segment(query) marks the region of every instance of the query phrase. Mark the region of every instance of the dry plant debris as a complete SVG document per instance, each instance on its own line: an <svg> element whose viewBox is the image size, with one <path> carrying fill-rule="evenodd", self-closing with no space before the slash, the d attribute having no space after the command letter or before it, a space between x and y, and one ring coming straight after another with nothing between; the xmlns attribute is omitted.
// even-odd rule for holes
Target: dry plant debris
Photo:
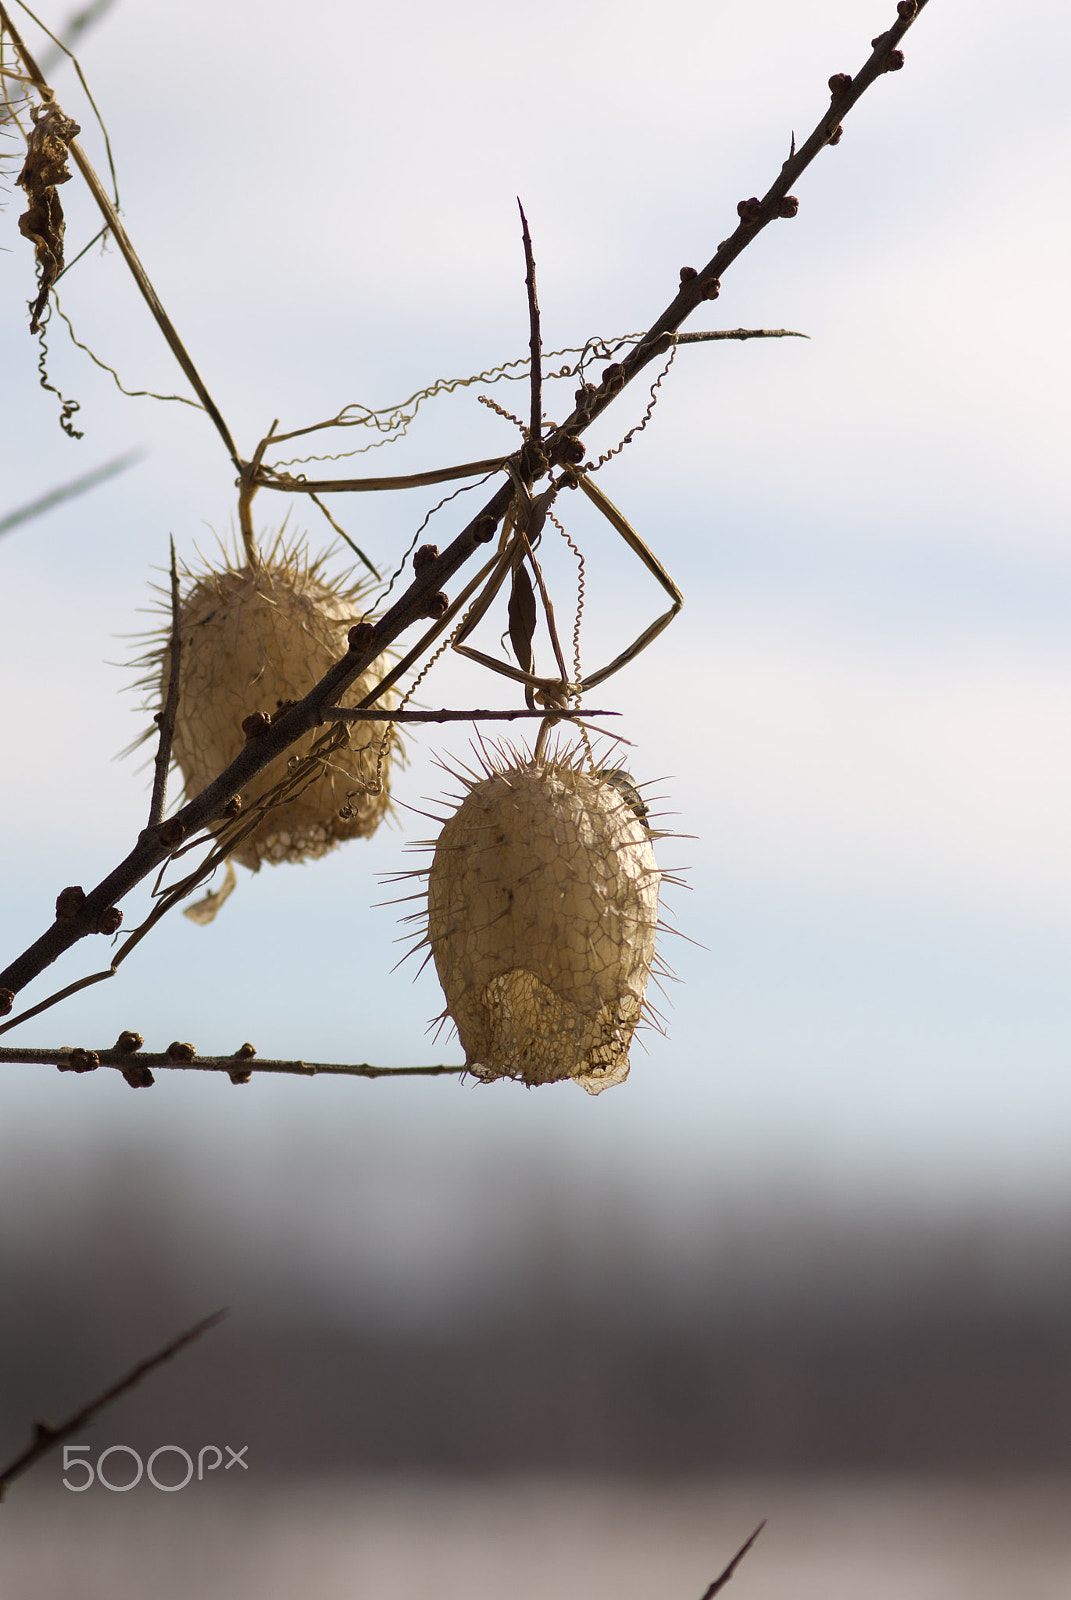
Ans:
<svg viewBox="0 0 1071 1600"><path fill-rule="evenodd" d="M81 130L79 125L63 113L56 104L46 103L32 108L33 125L28 138L26 158L16 181L27 193L28 209L17 219L21 233L33 243L39 271L38 294L31 311L31 332L36 333L52 287L63 268L65 220L56 186L69 181L68 146Z"/></svg>

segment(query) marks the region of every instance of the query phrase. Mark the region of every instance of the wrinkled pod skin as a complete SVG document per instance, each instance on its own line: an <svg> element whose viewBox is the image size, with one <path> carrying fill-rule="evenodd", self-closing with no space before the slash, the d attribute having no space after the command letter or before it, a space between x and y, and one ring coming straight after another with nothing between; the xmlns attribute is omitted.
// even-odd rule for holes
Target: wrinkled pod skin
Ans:
<svg viewBox="0 0 1071 1600"><path fill-rule="evenodd" d="M438 838L428 880L428 936L450 1017L456 1025L470 1071L485 1079L511 1077L532 1085L572 1078L592 1094L623 1081L629 1072L629 1044L641 1016L654 953L660 876L647 828L616 783L569 760L518 761L474 783Z"/></svg>

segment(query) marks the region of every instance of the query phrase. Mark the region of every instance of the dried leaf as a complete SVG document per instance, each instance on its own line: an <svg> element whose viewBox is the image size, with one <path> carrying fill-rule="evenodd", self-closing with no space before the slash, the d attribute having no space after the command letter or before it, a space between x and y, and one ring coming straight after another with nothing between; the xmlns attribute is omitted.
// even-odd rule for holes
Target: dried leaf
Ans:
<svg viewBox="0 0 1071 1600"><path fill-rule="evenodd" d="M532 648L536 623L536 605L533 585L524 564L519 564L514 570L511 593L508 607L509 635L516 659L522 671L531 673L534 659Z"/></svg>
<svg viewBox="0 0 1071 1600"><path fill-rule="evenodd" d="M26 159L16 182L27 192L28 208L19 218L19 231L33 243L40 272L39 292L32 310L30 331L35 334L51 288L63 268L65 220L55 186L69 180L71 175L67 166L69 144L81 131L79 125L65 115L57 105L49 104L33 110L33 129L29 137Z"/></svg>

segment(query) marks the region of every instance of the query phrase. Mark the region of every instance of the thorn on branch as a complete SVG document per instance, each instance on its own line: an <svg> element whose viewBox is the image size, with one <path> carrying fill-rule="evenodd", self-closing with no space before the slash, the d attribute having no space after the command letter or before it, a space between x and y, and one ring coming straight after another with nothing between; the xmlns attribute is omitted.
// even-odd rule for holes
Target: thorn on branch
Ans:
<svg viewBox="0 0 1071 1600"><path fill-rule="evenodd" d="M576 437L567 438L563 442L557 453L559 462L571 465L580 465L585 459L587 453L584 441Z"/></svg>
<svg viewBox="0 0 1071 1600"><path fill-rule="evenodd" d="M233 819L240 815L242 808L242 798L240 794L236 794L229 801L223 811L223 816L229 819Z"/></svg>
<svg viewBox="0 0 1071 1600"><path fill-rule="evenodd" d="M155 1078L149 1067L142 1062L134 1062L128 1067L121 1069L124 1080L128 1086L135 1089L155 1086Z"/></svg>
<svg viewBox="0 0 1071 1600"><path fill-rule="evenodd" d="M132 1030L124 1030L118 1037L115 1048L123 1053L132 1054L141 1049L144 1044L144 1038L140 1033Z"/></svg>
<svg viewBox="0 0 1071 1600"><path fill-rule="evenodd" d="M0 988L0 1015L8 1015L13 1008L15 997L15 992L9 988Z"/></svg>
<svg viewBox="0 0 1071 1600"><path fill-rule="evenodd" d="M704 283L701 296L702 300L711 301L715 300L719 297L721 288L720 279L715 277Z"/></svg>
<svg viewBox="0 0 1071 1600"><path fill-rule="evenodd" d="M793 218L798 214L799 206L799 202L797 197L793 195L787 195L780 200L778 207L778 216L781 218Z"/></svg>
<svg viewBox="0 0 1071 1600"><path fill-rule="evenodd" d="M262 711L258 711L251 714L242 720L241 727L248 740L256 739L269 731L272 725L271 715Z"/></svg>
<svg viewBox="0 0 1071 1600"><path fill-rule="evenodd" d="M235 1067L230 1070L228 1075L232 1084L237 1086L248 1084L252 1078L252 1070L247 1067ZM235 1061L247 1061L256 1056L256 1049L251 1043L246 1042L235 1053Z"/></svg>
<svg viewBox="0 0 1071 1600"><path fill-rule="evenodd" d="M437 545L430 543L420 546L414 553L412 559L414 572L419 573L435 562L438 558L440 553Z"/></svg>
<svg viewBox="0 0 1071 1600"><path fill-rule="evenodd" d="M171 849L182 843L186 837L187 831L186 825L176 816L162 823L158 831L158 836L160 843Z"/></svg>
<svg viewBox="0 0 1071 1600"><path fill-rule="evenodd" d="M698 276L698 270L691 266L682 266L679 273L681 288L687 283L695 280Z"/></svg>
<svg viewBox="0 0 1071 1600"><path fill-rule="evenodd" d="M170 1061L178 1063L190 1063L195 1057L196 1051L192 1043L175 1040L167 1047L166 1054Z"/></svg>
<svg viewBox="0 0 1071 1600"><path fill-rule="evenodd" d="M738 203L737 208L738 215L744 225L753 225L761 220L762 214L762 203L758 197L753 196Z"/></svg>
<svg viewBox="0 0 1071 1600"><path fill-rule="evenodd" d="M898 0L897 9L898 16L904 20L910 20L917 14L918 8L917 0Z"/></svg>
<svg viewBox="0 0 1071 1600"><path fill-rule="evenodd" d="M904 51L898 49L894 49L889 52L884 65L884 70L888 72L897 71L903 68L905 61Z"/></svg>
<svg viewBox="0 0 1071 1600"><path fill-rule="evenodd" d="M117 932L123 921L123 913L118 907L112 906L102 912L96 923L94 931L98 934L110 936Z"/></svg>
<svg viewBox="0 0 1071 1600"><path fill-rule="evenodd" d="M67 920L72 919L79 915L85 904L87 897L84 890L81 886L70 886L63 889L57 897L55 907L57 919Z"/></svg>
<svg viewBox="0 0 1071 1600"><path fill-rule="evenodd" d="M497 525L496 519L487 513L476 519L472 531L472 536L475 543L487 543L493 538Z"/></svg>
<svg viewBox="0 0 1071 1600"><path fill-rule="evenodd" d="M843 126L838 123L828 138L827 143L831 147L839 144L843 135Z"/></svg>
<svg viewBox="0 0 1071 1600"><path fill-rule="evenodd" d="M96 1070L100 1066L99 1056L97 1052L81 1048L76 1048L71 1050L68 1056L66 1065L59 1064L59 1071L69 1070L78 1073L84 1073Z"/></svg>
<svg viewBox="0 0 1071 1600"><path fill-rule="evenodd" d="M347 637L350 651L360 654L370 647L375 632L374 625L367 621L362 621L350 627Z"/></svg>
<svg viewBox="0 0 1071 1600"><path fill-rule="evenodd" d="M847 91L851 86L853 79L851 74L843 73L837 73L830 77L828 84L832 98L835 99Z"/></svg>
<svg viewBox="0 0 1071 1600"><path fill-rule="evenodd" d="M421 614L431 619L437 619L444 616L449 607L449 600L446 593L441 591L428 597L426 604Z"/></svg>

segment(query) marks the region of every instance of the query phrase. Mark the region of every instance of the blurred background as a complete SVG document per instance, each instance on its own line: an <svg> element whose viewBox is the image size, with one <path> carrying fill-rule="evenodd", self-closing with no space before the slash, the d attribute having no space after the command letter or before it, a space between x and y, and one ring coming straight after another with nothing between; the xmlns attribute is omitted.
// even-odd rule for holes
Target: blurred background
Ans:
<svg viewBox="0 0 1071 1600"><path fill-rule="evenodd" d="M290 1594L313 1575L320 1595L698 1595L764 1514L772 1523L732 1585L741 1595L1066 1595L1071 1571L1071 1246L1067 629L1065 69L1071 22L1054 0L935 0L906 38L906 69L877 83L799 186L799 217L766 229L692 327L787 326L809 339L682 349L649 425L600 480L685 590L682 617L601 693L668 828L659 859L688 885L667 891L667 1036L647 1033L627 1085L593 1101L570 1085L212 1079L174 1072L134 1095L116 1075L5 1067L0 1128L0 1450L16 1454L35 1415L61 1416L201 1314L227 1303L230 1320L94 1425L91 1447L249 1443L249 1467L175 1494L64 1491L59 1460L42 1463L3 1508L9 1593L169 1593ZM516 195L533 230L547 349L645 328L674 296L681 264L702 265L824 110L830 73L858 70L894 5L622 3L368 7L114 3L82 34L78 53L112 138L127 229L244 452L278 419L285 430L522 356L528 333ZM85 437L65 438L23 313L34 279L15 189L2 215L3 515L132 450L137 465L0 537L0 667L5 688L3 925L12 956L44 930L62 885L97 883L143 826L150 778L139 758L113 759L146 725L132 670L173 536L183 559L209 554L234 526L233 472L207 420L184 404L124 398L52 320L47 367ZM395 824L312 865L250 873L208 929L175 915L107 982L4 1036L4 1044L108 1046L123 1027L221 1054L251 1039L262 1055L397 1065L459 1060L456 1039L427 1030L443 1006L433 972L405 961L392 875L421 864L428 805L456 786L435 764L471 758L464 729L411 736ZM74 330L132 389L186 390L116 253L94 247L59 284ZM606 661L661 611L663 597L604 524L570 501L569 524L589 563L584 662ZM516 435L469 391L423 410L408 439L345 469L401 473L511 450ZM377 564L390 571L441 491L334 500L331 510ZM507 683L450 660L426 684L439 705L512 704ZM103 142L71 70L56 69L57 89L102 170ZM99 225L76 178L63 191L70 261ZM589 435L607 449L643 414L639 385ZM103 962L83 945L29 991L33 1001ZM288 526L329 542L314 507L295 506ZM471 513L452 506L427 529L443 545ZM266 532L288 511L261 493L254 510ZM495 399L523 411L523 386L497 385Z"/></svg>

